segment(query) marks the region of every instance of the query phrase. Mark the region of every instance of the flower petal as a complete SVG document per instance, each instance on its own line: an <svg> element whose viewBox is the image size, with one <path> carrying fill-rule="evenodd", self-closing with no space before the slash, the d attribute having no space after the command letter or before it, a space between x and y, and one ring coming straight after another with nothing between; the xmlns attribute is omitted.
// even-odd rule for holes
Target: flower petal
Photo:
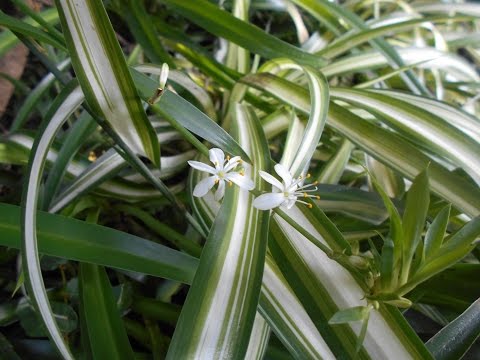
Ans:
<svg viewBox="0 0 480 360"><path fill-rule="evenodd" d="M268 210L279 206L282 205L285 200L284 194L280 193L267 193L259 196L254 200L253 205L256 208L260 210Z"/></svg>
<svg viewBox="0 0 480 360"><path fill-rule="evenodd" d="M297 199L296 197L292 198L291 196L286 202L284 205L287 209L291 209L294 205Z"/></svg>
<svg viewBox="0 0 480 360"><path fill-rule="evenodd" d="M198 197L202 197L206 195L211 188L215 185L215 180L218 178L215 176L210 176L200 181L195 187L193 193L194 196Z"/></svg>
<svg viewBox="0 0 480 360"><path fill-rule="evenodd" d="M193 161L191 160L187 163L193 168L202 171L207 172L211 174L216 174L216 170L212 167L208 165L198 161Z"/></svg>
<svg viewBox="0 0 480 360"><path fill-rule="evenodd" d="M285 188L281 182L271 175L265 172L260 170L259 173L262 178L266 181L274 186L279 190L283 192Z"/></svg>
<svg viewBox="0 0 480 360"><path fill-rule="evenodd" d="M226 175L226 177L227 181L231 181L243 189L247 190L251 190L255 187L254 183L248 176L244 175L240 175L239 173L233 172Z"/></svg>
<svg viewBox="0 0 480 360"><path fill-rule="evenodd" d="M215 195L214 197L216 201L220 201L224 196L225 192L225 181L220 179L217 191L216 190Z"/></svg>
<svg viewBox="0 0 480 360"><path fill-rule="evenodd" d="M238 164L241 159L241 157L240 156L236 156L227 161L227 163L225 166L224 170L225 172L229 172L229 171L234 169Z"/></svg>
<svg viewBox="0 0 480 360"><path fill-rule="evenodd" d="M221 149L217 148L213 148L209 150L209 155L210 161L214 164L216 169L223 169L223 167L225 159L224 153Z"/></svg>
<svg viewBox="0 0 480 360"><path fill-rule="evenodd" d="M291 174L287 168L284 165L280 164L276 164L274 167L275 170L278 175L282 178L285 185L285 188L289 188L292 183L293 178Z"/></svg>

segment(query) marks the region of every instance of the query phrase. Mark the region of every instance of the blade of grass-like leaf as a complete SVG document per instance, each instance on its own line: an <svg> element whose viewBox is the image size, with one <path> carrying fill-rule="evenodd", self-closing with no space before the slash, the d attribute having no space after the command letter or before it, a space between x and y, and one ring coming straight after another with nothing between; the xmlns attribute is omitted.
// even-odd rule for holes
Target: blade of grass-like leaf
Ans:
<svg viewBox="0 0 480 360"><path fill-rule="evenodd" d="M37 204L40 188L41 175L44 167L49 148L57 132L66 120L80 105L83 100L83 95L81 90L73 80L62 92L55 101L45 119L45 126L40 136L36 139L30 158L28 174L23 196L22 227L22 260L26 283L32 301L38 310L49 335L58 352L66 359L73 359L71 354L55 321L45 289L39 262L36 225Z"/></svg>
<svg viewBox="0 0 480 360"><path fill-rule="evenodd" d="M432 353L436 360L452 360L461 359L471 346L477 340L480 335L480 299L478 299L463 313L432 337L426 344L426 345Z"/></svg>
<svg viewBox="0 0 480 360"><path fill-rule="evenodd" d="M207 91L198 85L187 75L180 71L174 70L170 70L168 78L168 82L172 81L182 87L195 97L196 100L202 105L203 109L208 116L212 119L216 119L216 113L214 105ZM135 66L135 70L144 73L150 73L161 76L162 71L162 66L150 64L144 64Z"/></svg>
<svg viewBox="0 0 480 360"><path fill-rule="evenodd" d="M256 27L240 20L227 12L220 9L215 5L205 0L188 1L178 0L161 0L175 11L212 33L235 43L252 52L267 58L287 57L292 59L301 64L315 66L320 66L325 63L322 59L282 41L268 34Z"/></svg>
<svg viewBox="0 0 480 360"><path fill-rule="evenodd" d="M335 356L350 358L356 351L356 336L361 330L361 324L339 325L334 328L325 325L337 310L359 306L365 306L364 291L358 284L351 274L336 262L328 257L283 220L275 216L271 226L271 232L273 236L272 249L273 255L286 277L289 283L303 304ZM408 358L427 359L431 358L421 342L396 309L381 307L378 311L372 311L363 347L357 358ZM288 214L301 226L318 239L324 241L321 234L317 231L315 225L305 216L309 210L302 211L298 207L293 207Z"/></svg>
<svg viewBox="0 0 480 360"><path fill-rule="evenodd" d="M479 76L471 65L463 59L454 54L441 51L431 47L424 47L420 48L412 47L398 48L397 51L406 65L417 64L420 69L440 69L448 73L459 81L472 81L472 79L479 80ZM320 69L325 76L329 77L341 74L346 74L361 71L371 71L389 64L382 54L374 52L364 52L357 55L357 54L340 59Z"/></svg>
<svg viewBox="0 0 480 360"><path fill-rule="evenodd" d="M197 259L164 246L127 233L101 226L92 224L58 215L38 212L38 228L39 252L47 255L112 267L125 270L140 272L151 275L175 280L188 284L192 282L198 263ZM2 235L0 239L0 245L20 249L21 241L20 207L8 204L0 203L0 228Z"/></svg>
<svg viewBox="0 0 480 360"><path fill-rule="evenodd" d="M402 288L398 290L398 294L402 295L412 290L415 286L443 270L451 266L459 261L474 249L476 245L475 241L480 235L480 215L467 223L449 238L431 258L430 260L420 265L416 272L411 277L407 283Z"/></svg>
<svg viewBox="0 0 480 360"><path fill-rule="evenodd" d="M43 201L42 205L44 209L48 209L57 191L63 177L68 168L68 164L73 158L75 154L88 136L95 130L98 125L88 113L84 111L74 124L65 138L65 140L57 156L52 168L49 172L44 188Z"/></svg>
<svg viewBox="0 0 480 360"><path fill-rule="evenodd" d="M325 11L342 20L350 27L361 30L368 29L367 25L364 22L359 16L352 12L347 8L325 0L291 0L296 4L310 12L312 16L317 17L321 22L324 18L323 13ZM372 46L378 50L388 61L393 68L396 68L404 66L402 58L392 46L382 38L370 39ZM419 82L417 78L411 71L407 70L406 72L399 74L407 86L415 93L428 95L429 91L423 84Z"/></svg>
<svg viewBox="0 0 480 360"><path fill-rule="evenodd" d="M84 92L88 104L102 120L106 121L109 125L121 138L134 153L147 156L155 164L159 165L160 157L160 148L154 131L144 111L127 66L121 49L117 41L106 12L101 1L95 0L88 0L80 2L75 2L71 0L57 0L56 2L66 39L67 46L72 59L72 64Z"/></svg>
<svg viewBox="0 0 480 360"><path fill-rule="evenodd" d="M79 291L82 304L83 312L86 318L86 324L92 353L94 358L103 359L132 359L134 355L127 336L112 290L111 286L104 268L93 264L84 263L80 263L79 270Z"/></svg>
<svg viewBox="0 0 480 360"><path fill-rule="evenodd" d="M55 76L51 73L50 73L41 80L38 84L28 95L20 108L17 112L15 118L12 123L10 127L10 132L14 132L20 129L28 118L34 112L34 108L38 103L42 95L53 85L55 80ZM59 70L63 70L67 68L70 63L70 60L66 60L58 65Z"/></svg>
<svg viewBox="0 0 480 360"><path fill-rule="evenodd" d="M19 39L9 30L5 29L0 34L0 58L9 50L18 43L19 43ZM51 25L55 25L59 20L58 14L56 9L52 8L41 11L38 15L40 16L47 22ZM21 22L31 25L35 27L39 27L39 25L36 21L28 17L21 20L23 21Z"/></svg>
<svg viewBox="0 0 480 360"><path fill-rule="evenodd" d="M295 156L288 168L294 177L300 176L309 163L318 144L325 125L328 111L329 101L329 87L326 79L321 73L312 68L306 66L302 67L290 61L286 62L282 62L282 69L287 70L298 70L303 71L307 79L311 98L310 105L309 118L302 138L295 152Z"/></svg>
<svg viewBox="0 0 480 360"><path fill-rule="evenodd" d="M322 353L327 359L330 351L321 337L299 300L296 296L275 264L272 258L267 254L262 285L262 289L258 311L266 318L271 328L281 340L291 353L301 359L308 358L316 359L321 358ZM197 213L206 223L206 227L209 228L220 208L220 204L213 199L213 195L207 194L208 195L200 199L196 198L193 200ZM196 183L202 179L201 173L195 170L190 178L191 182Z"/></svg>
<svg viewBox="0 0 480 360"><path fill-rule="evenodd" d="M443 119L470 136L471 138L476 139L480 138L480 123L477 118L447 103L439 101L438 100L414 95L402 92L386 90L373 90L376 92L385 94L403 100L427 111Z"/></svg>
<svg viewBox="0 0 480 360"><path fill-rule="evenodd" d="M443 197L470 216L474 216L480 213L480 193L479 189L455 174L451 173L404 140L388 131L365 121L351 112L332 102L330 102L327 124L344 135L359 147L384 164L398 171L407 178L412 179L422 171L430 164L429 168L431 189L436 193ZM257 74L245 77L241 80L260 90L265 91L286 103L306 113L309 111L309 96L307 90L292 83L268 74Z"/></svg>
<svg viewBox="0 0 480 360"><path fill-rule="evenodd" d="M76 198L90 189L116 175L121 169L127 165L126 161L113 149L110 149L88 167L76 178L74 182L59 194L52 202L52 204L45 204L49 206L48 211L54 213L63 208Z"/></svg>
<svg viewBox="0 0 480 360"><path fill-rule="evenodd" d="M324 184L337 184L342 176L351 154L355 147L348 139L344 139L341 145L338 150L328 161L323 168L317 179L318 182Z"/></svg>
<svg viewBox="0 0 480 360"><path fill-rule="evenodd" d="M332 97L351 103L372 113L377 114L389 125L398 129L407 134L412 139L416 139L423 142L430 148L437 153L451 159L459 164L480 184L480 161L475 154L480 153L480 144L473 139L445 121L431 113L410 104L394 98L394 95L386 97L378 93L371 92L367 90L332 89Z"/></svg>
<svg viewBox="0 0 480 360"><path fill-rule="evenodd" d="M124 17L129 28L136 40L143 48L147 56L152 62L160 64L163 63L167 63L173 70L176 66L169 54L163 47L160 41L152 20L146 10L142 2L135 0L123 0L117 3L120 5L119 11L119 15Z"/></svg>
<svg viewBox="0 0 480 360"><path fill-rule="evenodd" d="M50 34L42 30L40 30L36 27L25 22L12 17L7 15L2 11L0 11L0 25L12 31L34 39L37 41L46 43L53 46L58 49L62 50L66 50L65 44Z"/></svg>
<svg viewBox="0 0 480 360"><path fill-rule="evenodd" d="M271 256L267 255L263 278L263 283L259 311L265 318L282 342L296 359L334 359L334 356L320 334L299 300L289 285Z"/></svg>
<svg viewBox="0 0 480 360"><path fill-rule="evenodd" d="M164 114L169 118L173 119L190 131L222 149L228 153L238 155L248 162L248 157L240 145L222 128L207 116L180 96L166 89L163 94L160 100L156 105L159 111ZM148 99L154 93L158 86L153 80L135 70L131 69L132 75L141 95L144 99Z"/></svg>
<svg viewBox="0 0 480 360"><path fill-rule="evenodd" d="M236 186L227 190L221 209L211 230L202 254L199 267L183 308L168 352L167 359L203 357L223 359L242 359L246 353L257 306L261 283L261 278L264 262L268 225L268 215L252 208L253 196L247 191ZM258 188L262 189L264 185L258 173L259 169L265 169L268 163L268 149L260 127L252 112L238 104L232 124L240 143L250 155L255 172L249 168L244 175L252 177ZM206 326L213 323L216 326Z"/></svg>
<svg viewBox="0 0 480 360"><path fill-rule="evenodd" d="M352 34L349 34L338 39L315 54L327 59L331 59L340 55L360 45L365 42L370 41L375 38L383 35L395 33L395 32L408 30L423 23L440 23L444 22L453 23L456 21L465 21L470 20L473 18L462 16L453 17L451 16L429 16L421 18L409 19L391 24L380 26L374 28L362 29Z"/></svg>
<svg viewBox="0 0 480 360"><path fill-rule="evenodd" d="M451 207L452 206L448 205L441 210L437 215L431 225L429 226L425 236L425 240L423 255L423 259L427 259L431 257L435 253L436 253L441 246L446 232L449 220Z"/></svg>
<svg viewBox="0 0 480 360"><path fill-rule="evenodd" d="M448 4L420 4L413 4L415 10L419 12L434 13L440 12L441 13L459 13L476 16L476 17L480 17L480 5L473 3L462 3L456 4L458 3Z"/></svg>
<svg viewBox="0 0 480 360"><path fill-rule="evenodd" d="M250 72L250 53L245 49L237 45L233 42L229 42L226 56L225 61L226 66L230 68L234 69L243 74ZM232 15L245 23L249 23L249 14L250 0L234 0L232 8Z"/></svg>
<svg viewBox="0 0 480 360"><path fill-rule="evenodd" d="M382 262L382 287L389 289L396 288L397 284L397 278L399 267L403 258L402 256L404 252L404 233L402 224L402 220L395 205L375 178L371 176L370 178L376 190L380 194L389 214L390 220L390 231L387 239L384 239L384 245L382 249L382 254L381 258Z"/></svg>
<svg viewBox="0 0 480 360"><path fill-rule="evenodd" d="M264 359L265 353L266 352L270 336L270 328L267 323L261 315L257 312L255 316L254 324L250 336L250 340L245 357L245 359L260 360Z"/></svg>
<svg viewBox="0 0 480 360"><path fill-rule="evenodd" d="M95 191L100 194L107 195L124 200L137 201L161 197L163 196L156 188L144 185L144 178L137 174L131 176L131 181L127 181L120 178L109 180L101 182L113 175L109 172L126 165L126 162L117 154L112 151L108 153L109 157L103 161L103 166L96 166L81 158L75 158L68 166L66 170L68 177L73 177L77 179L55 198L50 208L50 212L57 212L71 201L84 192L91 190L97 183L101 183ZM23 165L28 162L28 156L33 143L33 139L27 135L21 134L15 134L8 137L5 143L0 143L0 162L20 164ZM162 157L165 163L161 171L151 171L156 177L163 179L165 174L169 174L175 171L176 165L172 164L173 157ZM58 155L58 151L54 149L50 149L47 156L47 161L49 165L54 164ZM159 138L167 141L171 139L175 139L177 135L173 132L168 132L164 134L159 134ZM176 193L182 190L184 186L180 183L169 187L171 192ZM179 155L184 162L183 169L186 161L192 157L188 154ZM188 155L188 159L184 156ZM88 167L89 171L85 171Z"/></svg>
<svg viewBox="0 0 480 360"><path fill-rule="evenodd" d="M406 205L403 217L403 243L402 268L400 281L401 285L407 281L414 255L421 240L422 233L424 228L430 203L430 198L428 180L428 168L419 174L414 180L407 194Z"/></svg>

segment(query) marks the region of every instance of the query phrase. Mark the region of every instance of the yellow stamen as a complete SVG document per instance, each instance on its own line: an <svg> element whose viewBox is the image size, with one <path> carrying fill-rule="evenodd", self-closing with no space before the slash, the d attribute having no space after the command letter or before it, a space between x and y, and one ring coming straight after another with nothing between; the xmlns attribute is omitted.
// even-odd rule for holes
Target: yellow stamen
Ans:
<svg viewBox="0 0 480 360"><path fill-rule="evenodd" d="M228 181L230 182L228 183L230 187L233 185L232 181Z"/></svg>
<svg viewBox="0 0 480 360"><path fill-rule="evenodd" d="M88 156L88 160L92 162L96 160L97 158L97 157L94 151L91 151Z"/></svg>
<svg viewBox="0 0 480 360"><path fill-rule="evenodd" d="M309 173L307 173L306 177L307 179L311 177L311 174Z"/></svg>
<svg viewBox="0 0 480 360"><path fill-rule="evenodd" d="M214 184L215 182L215 185L219 183L219 179L215 179Z"/></svg>
<svg viewBox="0 0 480 360"><path fill-rule="evenodd" d="M243 169L238 173L242 176L246 175L245 174L244 169Z"/></svg>
<svg viewBox="0 0 480 360"><path fill-rule="evenodd" d="M303 195L306 199L307 196L307 193L305 192L304 191Z"/></svg>
<svg viewBox="0 0 480 360"><path fill-rule="evenodd" d="M313 205L309 203L308 202L307 207L311 209L313 206Z"/></svg>
<svg viewBox="0 0 480 360"><path fill-rule="evenodd" d="M231 160L230 159L230 156L228 154L226 157L227 161Z"/></svg>
<svg viewBox="0 0 480 360"><path fill-rule="evenodd" d="M316 199L319 200L320 200L320 196L318 195L316 195Z"/></svg>

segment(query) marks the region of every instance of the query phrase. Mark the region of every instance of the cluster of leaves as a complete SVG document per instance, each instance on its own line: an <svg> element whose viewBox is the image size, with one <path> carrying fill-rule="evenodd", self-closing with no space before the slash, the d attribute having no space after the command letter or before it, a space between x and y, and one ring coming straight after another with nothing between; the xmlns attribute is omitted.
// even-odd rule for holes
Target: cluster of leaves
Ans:
<svg viewBox="0 0 480 360"><path fill-rule="evenodd" d="M1 254L0 355L7 358L171 358L270 358L459 359L480 335L479 286L480 257L476 241L480 234L480 127L478 99L479 65L478 33L479 5L464 3L298 0L247 0L215 1L55 0L55 5L35 12L21 0L11 0L24 19L0 12L0 57L21 41L46 70L43 78L22 84L32 89L3 124L7 131L0 141L0 236ZM209 155L214 167L201 164Z"/></svg>

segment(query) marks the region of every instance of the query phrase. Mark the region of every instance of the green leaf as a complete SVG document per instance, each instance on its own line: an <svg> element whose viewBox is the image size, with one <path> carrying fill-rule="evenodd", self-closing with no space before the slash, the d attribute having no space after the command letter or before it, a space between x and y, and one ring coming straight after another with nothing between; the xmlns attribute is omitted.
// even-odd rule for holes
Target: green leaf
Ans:
<svg viewBox="0 0 480 360"><path fill-rule="evenodd" d="M421 145L431 151L459 164L475 180L480 183L480 160L475 155L480 149L480 144L448 122L423 109L404 101L397 99L392 91L386 96L370 90L343 89L335 89L331 91L333 98L340 99L379 116L380 120L396 129L401 133L408 136L412 141L416 140Z"/></svg>
<svg viewBox="0 0 480 360"><path fill-rule="evenodd" d="M424 261L429 259L438 251L442 244L448 224L450 215L451 206L447 205L439 212L430 226L429 226L425 236L425 241L423 255Z"/></svg>
<svg viewBox="0 0 480 360"><path fill-rule="evenodd" d="M175 64L172 59L159 40L157 32L154 26L153 20L146 11L145 6L142 2L135 0L123 0L118 2L120 6L118 10L119 15L124 17L128 25L128 27L137 42L141 45L150 61L160 64L163 63L167 63L170 68L175 68Z"/></svg>
<svg viewBox="0 0 480 360"><path fill-rule="evenodd" d="M248 159L247 155L240 145L222 128L206 115L180 96L166 89L163 94L159 102L155 105L161 113L165 114L169 118L171 118L190 131L227 152L233 155L239 155L244 159ZM154 93L158 86L153 80L131 68L131 73L143 99L147 99Z"/></svg>
<svg viewBox="0 0 480 360"><path fill-rule="evenodd" d="M188 1L178 0L161 0L177 12L186 17L193 22L214 34L237 44L242 47L262 56L269 59L280 57L287 57L301 64L313 66L320 66L325 63L322 59L282 41L266 33L255 26L240 20L227 12L220 9L215 5L205 0Z"/></svg>
<svg viewBox="0 0 480 360"><path fill-rule="evenodd" d="M452 360L461 359L472 345L473 345L480 335L480 299L477 299L467 310L432 337L426 344L426 345L431 352L435 359L442 360Z"/></svg>
<svg viewBox="0 0 480 360"><path fill-rule="evenodd" d="M403 216L403 244L402 267L400 283L401 284L405 283L408 278L413 257L421 240L422 234L424 228L430 202L428 179L428 168L421 172L414 180L411 187L408 192L407 197L405 210Z"/></svg>
<svg viewBox="0 0 480 360"><path fill-rule="evenodd" d="M48 152L57 132L66 120L80 105L83 100L83 94L73 80L59 95L51 107L45 119L44 126L36 140L30 156L28 173L23 195L22 228L22 262L26 283L32 302L38 310L51 339L60 354L67 359L73 359L54 318L45 289L39 262L36 225L37 202L38 200L43 170Z"/></svg>
<svg viewBox="0 0 480 360"><path fill-rule="evenodd" d="M0 25L7 28L15 33L19 33L25 36L30 37L36 40L53 46L61 50L66 50L65 44L61 42L56 38L47 32L38 29L38 28L23 21L19 20L7 15L2 11L0 11Z"/></svg>
<svg viewBox="0 0 480 360"><path fill-rule="evenodd" d="M116 39L114 31L101 1L97 0L89 0L81 2L75 2L71 0L56 0L68 49L72 59L72 64L88 104L98 116L113 129L134 153L147 156L154 164L159 165L160 157L160 149L156 135L146 115L130 74L121 49Z"/></svg>
<svg viewBox="0 0 480 360"><path fill-rule="evenodd" d="M5 29L0 34L0 58L9 50L21 41L9 30ZM58 14L55 8L50 8L41 11L37 14L51 25L57 24L59 20ZM39 27L40 26L36 21L28 17L21 20L25 24L31 25L35 27Z"/></svg>
<svg viewBox="0 0 480 360"><path fill-rule="evenodd" d="M332 16L342 20L341 24L349 24L345 27L361 30L368 28L361 17L352 12L346 7L324 0L293 0L293 2L304 8L321 21L325 19L324 13L328 13ZM373 47L378 50L394 69L404 65L402 58L392 46L382 38L370 38L369 40ZM407 70L405 73L401 73L400 75L405 83L414 93L429 94L429 91L418 80L412 72Z"/></svg>
<svg viewBox="0 0 480 360"><path fill-rule="evenodd" d="M401 218L396 207L381 186L373 176L370 176L372 183L377 191L381 196L390 217L390 231L388 237L384 241L381 258L381 272L382 288L387 291L396 288L397 284L397 277L400 264L402 260L402 254L404 250L404 232Z"/></svg>
<svg viewBox="0 0 480 360"><path fill-rule="evenodd" d="M265 256L268 225L268 214L253 208L253 196L247 191L235 186L227 190L219 213L211 229L201 257L198 269L184 305L166 359L192 358L200 356L242 359L246 352L259 298ZM250 156L253 162L253 169L246 169L245 176L251 176L257 188L263 189L263 182L258 172L269 164L269 152L260 125L253 112L238 104L235 110L232 126L240 143ZM206 324L215 324L214 328Z"/></svg>
<svg viewBox="0 0 480 360"><path fill-rule="evenodd" d="M294 357L300 359L325 359L334 357L331 351L290 286L271 256L267 254L265 265L259 311L264 317L272 329Z"/></svg>
<svg viewBox="0 0 480 360"><path fill-rule="evenodd" d="M43 95L48 91L55 82L55 78L54 74L50 73L44 77L32 91L28 94L19 110L17 112L15 118L12 123L10 127L10 132L14 132L20 129L23 125L28 119L35 111L34 107L39 105L38 103ZM66 60L58 65L59 70L65 70L70 64L70 60Z"/></svg>
<svg viewBox="0 0 480 360"><path fill-rule="evenodd" d="M400 295L404 294L413 289L418 284L422 282L459 261L467 255L476 245L474 242L480 235L480 216L473 219L467 223L455 233L445 240L443 244L437 252L432 254L431 260L421 265L411 278L399 291Z"/></svg>
<svg viewBox="0 0 480 360"><path fill-rule="evenodd" d="M74 157L75 154L82 145L87 137L96 130L98 125L94 120L87 112L83 112L74 124L68 133L62 146L58 153L52 168L49 172L45 185L44 190L43 204L44 208L48 209L60 185L62 178L68 169L68 165Z"/></svg>
<svg viewBox="0 0 480 360"><path fill-rule="evenodd" d="M105 269L103 267L86 263L81 263L79 273L79 286L83 312L86 318L86 325L88 332L90 346L94 358L103 359L132 359L134 356L124 327L121 318Z"/></svg>
<svg viewBox="0 0 480 360"><path fill-rule="evenodd" d="M368 315L370 309L366 306L358 306L356 307L348 308L337 312L332 316L328 322L330 324L342 324L350 322L363 321Z"/></svg>
<svg viewBox="0 0 480 360"><path fill-rule="evenodd" d="M461 177L447 170L422 153L414 146L389 131L368 122L344 108L331 101L329 108L327 124L339 132L363 150L386 165L396 170L407 178L412 179L429 165L430 182L431 190L445 199L470 216L475 216L480 213L480 190ZM268 74L257 74L244 77L242 81L273 96L305 113L309 112L309 98L307 90L293 83Z"/></svg>
<svg viewBox="0 0 480 360"><path fill-rule="evenodd" d="M97 225L89 224L81 221L43 212L38 212L38 227L39 253L126 270L140 272L151 275L175 280L185 283L191 283L198 263L197 259L164 246L120 231ZM8 204L0 203L0 230L2 234L0 238L0 245L15 248L20 248L21 233L20 218L20 207Z"/></svg>

